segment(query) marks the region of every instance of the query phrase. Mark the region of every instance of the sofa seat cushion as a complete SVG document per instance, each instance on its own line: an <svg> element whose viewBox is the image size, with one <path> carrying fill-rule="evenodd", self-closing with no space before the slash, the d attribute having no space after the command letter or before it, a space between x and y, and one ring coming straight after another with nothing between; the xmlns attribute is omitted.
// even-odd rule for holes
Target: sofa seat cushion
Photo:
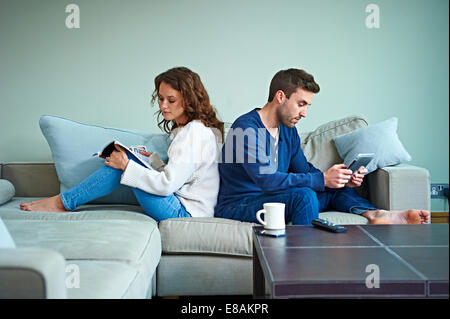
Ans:
<svg viewBox="0 0 450 319"><path fill-rule="evenodd" d="M328 211L319 214L319 217L326 220L339 225L351 225L368 224L368 219L362 216L354 214L341 212Z"/></svg>
<svg viewBox="0 0 450 319"><path fill-rule="evenodd" d="M166 254L207 254L222 255L245 256L252 256L252 226L256 224L221 218L215 218L192 217L188 218L178 218L168 219L160 222L159 226L162 242L162 251Z"/></svg>
<svg viewBox="0 0 450 319"><path fill-rule="evenodd" d="M148 250L153 250L155 254L160 254L160 238L158 229L154 221L115 220L72 220L68 219L52 220L27 220L5 219L4 222L15 242L17 247L36 247L45 248L57 251L63 255L66 260L72 259L89 260L111 260L120 261L132 264L139 264L144 253Z"/></svg>

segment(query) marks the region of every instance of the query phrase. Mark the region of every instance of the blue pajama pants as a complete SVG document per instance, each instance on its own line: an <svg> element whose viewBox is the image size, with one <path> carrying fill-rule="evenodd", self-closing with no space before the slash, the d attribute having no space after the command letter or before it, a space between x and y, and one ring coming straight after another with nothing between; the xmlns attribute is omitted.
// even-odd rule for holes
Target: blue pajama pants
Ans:
<svg viewBox="0 0 450 319"><path fill-rule="evenodd" d="M318 218L319 212L323 212L329 210L333 210L357 214L361 214L368 210L378 210L365 199L359 196L353 188L346 187L339 189L326 188L324 192L317 192L306 187L294 188L274 193L254 196L244 198L223 206L216 207L215 216L249 222L259 223L256 219L256 212L263 208L263 204L269 202L276 202L285 203L285 217L286 223L290 222L294 225L310 225L313 219Z"/></svg>

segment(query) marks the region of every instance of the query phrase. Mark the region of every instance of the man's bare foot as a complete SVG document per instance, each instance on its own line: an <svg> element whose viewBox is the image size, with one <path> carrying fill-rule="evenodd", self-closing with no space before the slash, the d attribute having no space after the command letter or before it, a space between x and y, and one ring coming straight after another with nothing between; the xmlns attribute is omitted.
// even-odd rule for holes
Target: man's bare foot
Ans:
<svg viewBox="0 0 450 319"><path fill-rule="evenodd" d="M65 208L63 204L59 195L58 195L40 200L27 203L21 203L20 205L20 209L25 211L29 211L52 212L69 212Z"/></svg>
<svg viewBox="0 0 450 319"><path fill-rule="evenodd" d="M370 224L425 224L429 223L430 219L430 212L425 210L417 210L397 211L376 210L368 211L361 215L369 219Z"/></svg>

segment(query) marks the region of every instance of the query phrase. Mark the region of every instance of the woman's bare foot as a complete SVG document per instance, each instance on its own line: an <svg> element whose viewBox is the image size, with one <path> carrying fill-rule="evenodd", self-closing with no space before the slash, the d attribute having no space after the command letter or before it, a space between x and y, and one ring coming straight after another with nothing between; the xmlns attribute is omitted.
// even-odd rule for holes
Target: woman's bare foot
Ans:
<svg viewBox="0 0 450 319"><path fill-rule="evenodd" d="M58 195L40 200L27 203L21 203L20 205L20 209L26 211L30 211L53 212L69 212L65 208L63 204L59 195Z"/></svg>
<svg viewBox="0 0 450 319"><path fill-rule="evenodd" d="M375 210L371 211L367 211L361 215L369 219L370 224L425 224L429 223L430 219L430 212L425 210L418 210L396 211Z"/></svg>

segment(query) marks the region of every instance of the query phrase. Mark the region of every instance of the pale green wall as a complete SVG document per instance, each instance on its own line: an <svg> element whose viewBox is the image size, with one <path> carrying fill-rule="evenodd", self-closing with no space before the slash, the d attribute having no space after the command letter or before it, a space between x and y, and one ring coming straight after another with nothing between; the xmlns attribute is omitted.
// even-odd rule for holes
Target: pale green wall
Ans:
<svg viewBox="0 0 450 319"><path fill-rule="evenodd" d="M365 115L372 124L396 115L399 119L399 136L412 156L412 164L429 168L433 182L449 182L449 97L448 0L388 0L373 1L380 8L380 29L369 29L365 27L366 7L372 1L350 0L291 1L199 0L184 1L104 0L73 0L80 7L81 29L67 29L65 7L71 1L47 0L0 0L0 162L15 161L51 161L51 154L38 126L39 115L53 114L84 122L109 126L157 131L153 108L149 104L155 75L171 67L184 65L199 73L222 119L229 122L251 108L265 104L270 79L278 69L293 67L303 68L314 75L322 90L316 97L308 118L299 125L299 130L310 130L327 121L355 114ZM446 209L443 201L433 201L433 210Z"/></svg>

